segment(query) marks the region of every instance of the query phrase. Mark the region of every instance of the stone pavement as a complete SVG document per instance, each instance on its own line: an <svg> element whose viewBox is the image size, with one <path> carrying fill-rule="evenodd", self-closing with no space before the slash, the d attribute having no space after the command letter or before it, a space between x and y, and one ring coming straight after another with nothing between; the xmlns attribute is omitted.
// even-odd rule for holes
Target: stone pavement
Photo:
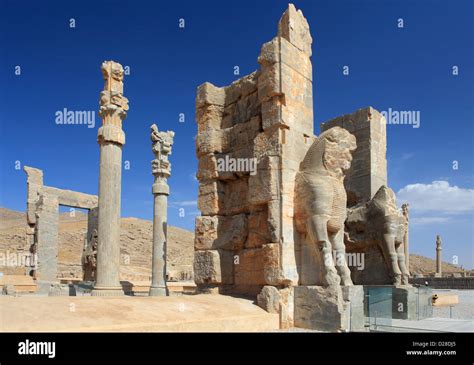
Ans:
<svg viewBox="0 0 474 365"><path fill-rule="evenodd" d="M270 314L254 304L252 300L219 295L186 295L177 297L134 297L130 296L116 297L97 297L87 296L72 297L0 296L0 332L264 332L279 329L279 314Z"/></svg>

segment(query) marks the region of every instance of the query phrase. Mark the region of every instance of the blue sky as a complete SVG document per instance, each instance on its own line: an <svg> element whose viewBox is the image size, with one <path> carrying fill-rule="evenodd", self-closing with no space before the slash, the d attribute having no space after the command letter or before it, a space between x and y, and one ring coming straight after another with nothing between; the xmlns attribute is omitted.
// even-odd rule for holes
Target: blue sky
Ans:
<svg viewBox="0 0 474 365"><path fill-rule="evenodd" d="M95 140L100 122L97 116L94 129L83 125L56 125L55 112L63 109L97 111L99 94L103 86L100 68L102 61L112 59L131 68L125 80L125 95L130 101L130 111L124 124L127 140L122 158L130 163L130 169L123 171L122 215L148 219L152 218L150 124L157 123L160 130L173 129L176 133L173 149L169 224L193 230L198 186L194 176L197 165L194 141L196 130L194 115L196 87L207 80L221 87L255 70L261 45L275 37L279 18L288 4L284 1L125 1L0 1L0 133L0 206L23 211L26 205L26 174L14 168L16 162L44 169L45 184L93 194L97 194L99 148ZM434 257L435 234L442 234L444 260L457 256L460 264L473 268L474 207L473 140L474 91L473 6L471 1L406 0L402 1L315 1L293 1L309 21L313 38L313 56L315 131L319 133L319 123L369 105L379 110L420 111L420 126L387 125L389 184L401 200L411 202L411 252ZM240 66L240 76L234 76L234 66ZM179 123L179 113L185 113L185 123ZM178 28L179 19L185 19L185 28ZM21 75L15 75L15 66L21 66ZM343 75L343 66L349 66L349 75ZM184 208L185 216L179 217L179 207ZM75 28L70 28L70 18L75 19ZM458 66L458 75L453 75L453 66ZM453 161L458 161L458 169L453 169ZM403 19L403 28L399 28L399 19Z"/></svg>

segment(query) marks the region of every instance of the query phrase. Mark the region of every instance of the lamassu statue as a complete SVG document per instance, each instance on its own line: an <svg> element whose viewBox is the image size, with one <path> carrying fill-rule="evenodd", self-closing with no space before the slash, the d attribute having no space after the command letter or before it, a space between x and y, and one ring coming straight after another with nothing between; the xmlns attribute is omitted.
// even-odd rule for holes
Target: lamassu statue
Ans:
<svg viewBox="0 0 474 365"><path fill-rule="evenodd" d="M297 231L302 235L312 254L322 256L324 284L329 285L352 285L351 274L345 258L344 231L344 225L347 215L347 197L343 182L345 173L350 167L352 159L352 153L356 148L356 138L343 128L335 127L322 133L313 143L300 165L300 169L296 176L295 195L295 222Z"/></svg>

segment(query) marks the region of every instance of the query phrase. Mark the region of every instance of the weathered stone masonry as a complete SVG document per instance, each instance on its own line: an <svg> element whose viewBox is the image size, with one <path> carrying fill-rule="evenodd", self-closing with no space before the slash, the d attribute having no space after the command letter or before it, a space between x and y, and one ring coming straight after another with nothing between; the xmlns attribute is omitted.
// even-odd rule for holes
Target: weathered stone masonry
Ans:
<svg viewBox="0 0 474 365"><path fill-rule="evenodd" d="M36 168L25 166L24 169L27 175L27 233L30 238L31 251L37 255L38 261L35 266L31 268L34 272L34 275L38 280L39 291L47 292L51 290L51 285L58 283L57 277L58 271L58 235L59 205L67 206L89 210L88 217L88 223L87 240L90 241L93 236L93 231L97 229L97 216L98 196L46 186L43 183L43 171Z"/></svg>
<svg viewBox="0 0 474 365"><path fill-rule="evenodd" d="M295 178L300 166L315 138L313 129L312 66L310 61L312 40L307 20L291 3L279 21L277 37L263 45L258 59L260 69L224 87L217 87L209 83L199 85L196 103L196 115L198 126L196 146L199 163L197 176L199 183L198 207L202 215L196 218L194 271L196 282L201 292L238 293L257 297L258 304L270 312L279 312L281 328L294 325L296 294L293 287L318 284L318 275L322 273L320 264L312 262L313 256L308 251L307 238L296 230L295 213ZM367 259L364 271L351 266L352 278L356 284L389 284L395 279L394 272L400 261L400 237L407 236L402 230L408 224L396 210L393 191L387 188L386 127L380 113L370 107L335 119L321 125L322 132L334 127L342 127L356 137L357 146L344 183L353 226L360 217L367 231L350 237L356 242L348 249L348 253L362 253ZM367 222L367 214L384 214L384 209L392 212L390 218L399 228L382 240L376 222ZM246 161L253 158L257 161L257 172L220 170L219 160L225 158ZM344 296L337 294L338 301L347 301L352 294L348 292ZM382 211L374 210L375 202L382 204ZM360 293L351 301L359 303L362 297ZM386 249L385 262L380 247Z"/></svg>
<svg viewBox="0 0 474 365"><path fill-rule="evenodd" d="M263 45L259 58L260 69L228 86L219 88L207 82L199 87L196 101L198 132L196 143L199 165L197 178L200 182L198 204L202 216L196 218L195 257L195 279L201 291L211 291L219 288L221 292L229 292L256 295L266 286L273 286L264 290L275 292L284 301L282 322L291 322L291 318L287 318L292 302L290 287L298 283L294 242L293 216L294 182L300 163L313 140L313 118L311 48L312 41L307 20L291 4L280 20L276 37ZM216 162L227 155L232 158L257 159L257 173L218 171ZM279 311L280 304L278 300L274 307Z"/></svg>

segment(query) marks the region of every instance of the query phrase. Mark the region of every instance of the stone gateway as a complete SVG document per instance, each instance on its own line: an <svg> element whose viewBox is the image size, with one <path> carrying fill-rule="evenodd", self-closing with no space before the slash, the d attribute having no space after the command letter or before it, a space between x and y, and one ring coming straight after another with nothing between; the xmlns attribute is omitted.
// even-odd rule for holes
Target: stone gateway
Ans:
<svg viewBox="0 0 474 365"><path fill-rule="evenodd" d="M409 274L406 266L408 231L408 215L398 210L393 191L387 187L386 128L382 115L371 106L321 124L321 136L314 136L311 53L312 40L307 19L291 3L279 21L277 36L262 46L258 61L261 68L227 86L219 87L207 82L198 87L196 101L196 115L198 131L196 142L199 187L198 206L202 214L196 218L194 273L198 290L203 293L235 294L256 297L258 304L269 312L279 314L281 328L295 326L332 331L364 330L364 284L407 285ZM232 168L221 161L255 161L256 168L252 173Z"/></svg>

